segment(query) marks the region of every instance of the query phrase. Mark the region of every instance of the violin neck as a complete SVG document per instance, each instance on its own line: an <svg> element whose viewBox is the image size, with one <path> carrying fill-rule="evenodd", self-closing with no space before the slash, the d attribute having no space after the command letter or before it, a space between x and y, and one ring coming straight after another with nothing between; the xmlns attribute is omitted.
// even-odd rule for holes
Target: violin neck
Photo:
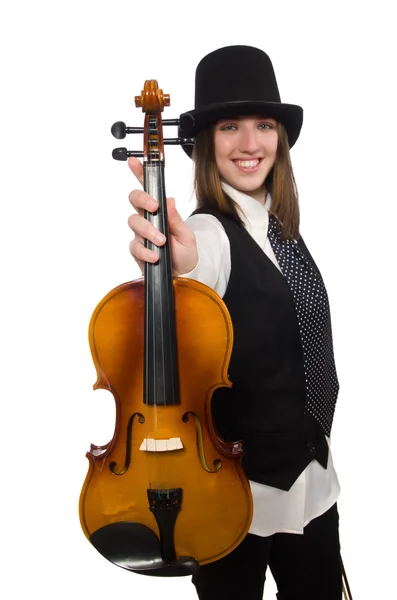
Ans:
<svg viewBox="0 0 397 600"><path fill-rule="evenodd" d="M158 202L159 208L155 213L145 212L145 217L160 231L166 236L167 242L159 248L147 240L145 246L159 253L159 261L154 264L145 262L145 343L144 370L144 402L148 405L172 405L179 404L179 392L174 291L172 272L172 265L168 240L168 226L164 174L164 165L160 162L156 164L145 164L144 169L144 190Z"/></svg>

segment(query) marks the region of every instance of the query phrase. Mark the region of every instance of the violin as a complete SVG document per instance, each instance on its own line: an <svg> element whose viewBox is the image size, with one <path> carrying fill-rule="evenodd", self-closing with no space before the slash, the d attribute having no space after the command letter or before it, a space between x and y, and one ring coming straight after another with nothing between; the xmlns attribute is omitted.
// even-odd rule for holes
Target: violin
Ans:
<svg viewBox="0 0 397 600"><path fill-rule="evenodd" d="M93 388L110 390L117 410L113 438L104 446L91 445L87 455L89 467L80 495L80 522L84 533L96 550L115 565L137 573L156 576L181 576L194 574L200 566L222 558L236 547L248 532L252 518L252 498L249 484L241 465L243 446L241 441L229 442L221 438L212 422L211 397L218 387L232 387L228 377L228 369L233 343L233 329L229 313L221 298L210 288L194 280L173 277L169 243L159 248L147 240L145 246L159 253L157 264L145 263L144 277L118 286L107 294L94 310L89 327L89 343L98 378ZM128 133L144 133L143 151L113 150L113 158L126 161L129 156L143 156L145 190L158 202L158 211L143 215L168 238L164 169L164 144L187 144L193 141L183 138L163 139L163 125L178 125L178 120L162 121L161 112L171 101L154 80L148 80L134 104L145 113L144 127L128 127L121 121L112 126L112 134L121 140Z"/></svg>

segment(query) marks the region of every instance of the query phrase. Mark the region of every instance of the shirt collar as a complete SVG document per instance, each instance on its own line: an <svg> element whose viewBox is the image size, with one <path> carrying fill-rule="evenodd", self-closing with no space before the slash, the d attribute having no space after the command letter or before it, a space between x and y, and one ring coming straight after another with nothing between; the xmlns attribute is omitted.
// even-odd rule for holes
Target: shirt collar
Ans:
<svg viewBox="0 0 397 600"><path fill-rule="evenodd" d="M240 215L246 228L250 234L256 237L255 233L259 229L267 231L268 225L268 211L271 205L271 196L269 192L267 195L266 200L264 205L250 196L234 188L222 180L221 185L223 190L229 197L237 203Z"/></svg>

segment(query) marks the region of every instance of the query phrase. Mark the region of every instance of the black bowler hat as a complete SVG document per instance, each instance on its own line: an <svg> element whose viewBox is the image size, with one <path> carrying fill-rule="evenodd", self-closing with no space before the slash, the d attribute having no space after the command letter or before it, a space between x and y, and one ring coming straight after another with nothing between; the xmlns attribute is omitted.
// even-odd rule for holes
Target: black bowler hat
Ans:
<svg viewBox="0 0 397 600"><path fill-rule="evenodd" d="M198 132L224 118L256 114L275 119L283 124L287 132L290 149L295 144L300 132L303 119L303 110L300 106L281 103L280 96L272 63L268 55L261 50L248 46L238 45L220 48L205 56L197 66L195 81L195 108L180 115L179 133L181 137L194 138ZM191 157L193 145L183 145L185 152Z"/></svg>

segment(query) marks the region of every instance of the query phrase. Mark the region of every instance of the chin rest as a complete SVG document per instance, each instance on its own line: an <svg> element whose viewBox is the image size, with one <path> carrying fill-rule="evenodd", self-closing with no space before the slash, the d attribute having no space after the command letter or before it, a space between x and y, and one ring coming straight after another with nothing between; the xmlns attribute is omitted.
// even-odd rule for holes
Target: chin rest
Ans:
<svg viewBox="0 0 397 600"><path fill-rule="evenodd" d="M171 577L193 575L199 570L199 564L193 557L182 557L172 562L164 561L161 555L159 539L153 531L143 524L130 522L116 522L100 528L91 535L90 540L94 547L107 559L114 564L128 570L145 575Z"/></svg>

